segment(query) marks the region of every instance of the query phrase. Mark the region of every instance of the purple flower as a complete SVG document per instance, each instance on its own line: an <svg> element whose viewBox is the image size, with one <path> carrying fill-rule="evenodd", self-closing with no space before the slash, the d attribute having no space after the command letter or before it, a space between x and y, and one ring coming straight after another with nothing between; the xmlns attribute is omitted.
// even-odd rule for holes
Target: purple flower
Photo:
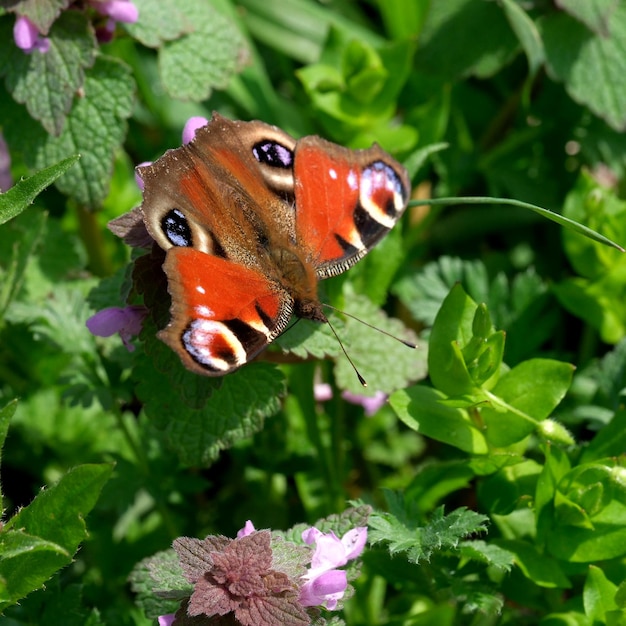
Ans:
<svg viewBox="0 0 626 626"><path fill-rule="evenodd" d="M199 116L196 116L189 118L184 127L182 134L183 143L186 144L190 142L194 137L197 130L202 127L209 123L206 118Z"/></svg>
<svg viewBox="0 0 626 626"><path fill-rule="evenodd" d="M175 614L170 614L166 615L163 615L158 617L158 622L159 626L171 626L175 618Z"/></svg>
<svg viewBox="0 0 626 626"><path fill-rule="evenodd" d="M237 538L239 538L247 536L251 534L256 531L256 530L253 524L250 520L247 520L244 526L241 530L239 530L237 534Z"/></svg>
<svg viewBox="0 0 626 626"><path fill-rule="evenodd" d="M387 394L381 391L377 391L374 396L370 396L370 397L353 393L348 391L342 391L342 398L353 404L359 405L363 407L365 412L365 415L369 417L373 416L387 401Z"/></svg>
<svg viewBox="0 0 626 626"><path fill-rule="evenodd" d="M114 22L133 23L137 22L139 15L138 9L131 0L109 0L102 2L93 2L92 5L97 11L103 15L108 16Z"/></svg>
<svg viewBox="0 0 626 626"><path fill-rule="evenodd" d="M130 342L131 338L136 335L141 331L143 320L148 312L144 307L138 306L127 306L125 307L112 307L101 310L86 321L87 328L93 335L103 337L109 337L118 332L125 346L130 351L134 351L135 347Z"/></svg>
<svg viewBox="0 0 626 626"><path fill-rule="evenodd" d="M310 568L304 577L305 583L300 590L300 601L303 606L316 606L324 604L328 610L332 610L336 608L338 600L342 598L347 587L346 572L336 569L362 554L367 538L367 527L357 527L347 532L340 540L333 532L324 533L313 527L303 532L302 537L305 542L310 545L315 543L315 549L312 559Z"/></svg>
<svg viewBox="0 0 626 626"><path fill-rule="evenodd" d="M50 40L40 34L35 24L27 16L18 16L14 26L13 33L15 45L28 54L36 50L42 53L48 52L50 45Z"/></svg>

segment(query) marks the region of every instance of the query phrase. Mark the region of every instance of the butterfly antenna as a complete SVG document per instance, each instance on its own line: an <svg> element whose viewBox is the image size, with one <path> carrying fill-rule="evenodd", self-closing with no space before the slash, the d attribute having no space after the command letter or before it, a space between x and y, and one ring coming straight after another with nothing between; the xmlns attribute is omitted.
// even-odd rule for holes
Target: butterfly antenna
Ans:
<svg viewBox="0 0 626 626"><path fill-rule="evenodd" d="M331 305L326 303L322 303L324 307L326 307L341 314L351 318L372 329L378 331L378 332L398 341L408 347L414 349L418 348L417 344L403 339L369 323L351 314L341 310Z"/></svg>
<svg viewBox="0 0 626 626"><path fill-rule="evenodd" d="M359 372L354 363L348 354L342 342L337 333L332 325L329 320L326 320L332 332L336 338L345 356L352 367L354 371L357 376L359 381L363 387L367 387L367 382Z"/></svg>

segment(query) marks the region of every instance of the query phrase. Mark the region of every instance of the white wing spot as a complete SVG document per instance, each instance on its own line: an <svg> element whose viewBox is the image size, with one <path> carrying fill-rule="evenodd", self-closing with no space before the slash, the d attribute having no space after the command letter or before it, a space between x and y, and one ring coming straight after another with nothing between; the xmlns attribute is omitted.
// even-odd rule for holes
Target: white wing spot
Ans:
<svg viewBox="0 0 626 626"><path fill-rule="evenodd" d="M332 168L330 168L328 172L330 177L334 180L336 180L338 176L336 170Z"/></svg>
<svg viewBox="0 0 626 626"><path fill-rule="evenodd" d="M204 295L206 292L204 288L200 285L199 284L196 288L196 291Z"/></svg>

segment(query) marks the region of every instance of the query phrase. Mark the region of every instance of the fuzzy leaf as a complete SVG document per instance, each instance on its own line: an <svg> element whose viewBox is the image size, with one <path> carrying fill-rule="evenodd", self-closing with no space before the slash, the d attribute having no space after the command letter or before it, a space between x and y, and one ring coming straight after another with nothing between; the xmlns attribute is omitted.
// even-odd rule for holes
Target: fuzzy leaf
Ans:
<svg viewBox="0 0 626 626"><path fill-rule="evenodd" d="M372 325L374 329L369 328L355 319L345 318L345 329L340 336L351 359L367 382L368 388L364 390L347 359L341 356L336 360L335 369L336 382L339 387L360 395L373 396L378 391L388 393L405 387L409 382L420 380L426 376L426 361L427 351L424 343L420 342L417 348L408 347L393 337L417 344L417 337L398 320L389 317L366 297L348 293L345 300L350 304L349 313L366 323ZM379 329L393 335L391 337L374 330Z"/></svg>
<svg viewBox="0 0 626 626"><path fill-rule="evenodd" d="M43 34L47 34L52 24L67 7L71 4L71 0L1 0L0 6L7 8L19 15L28 17L31 22L37 26L39 31Z"/></svg>
<svg viewBox="0 0 626 626"><path fill-rule="evenodd" d="M276 368L265 364L250 364L220 380L220 386L216 387L213 380L187 372L180 363L171 361L174 375L179 373L178 386L172 386L170 374L157 371L152 361L145 355L140 355L136 374L139 381L137 395L145 404L145 412L159 428L163 428L170 445L185 465L205 466L214 461L221 450L228 448L238 441L260 430L266 418L276 413L280 407L279 398L285 391L284 377ZM163 349L170 353L174 361L179 360L164 344Z"/></svg>
<svg viewBox="0 0 626 626"><path fill-rule="evenodd" d="M193 31L174 41L166 42L159 52L159 69L165 90L174 97L185 100L200 101L207 99L214 89L224 89L232 76L240 71L247 54L244 41L238 29L232 21L218 12L208 3L193 0L179 6L185 6L186 17L194 26Z"/></svg>
<svg viewBox="0 0 626 626"><path fill-rule="evenodd" d="M133 569L129 577L133 592L137 594L137 603L145 611L147 618L156 619L158 616L175 612L178 608L181 599L191 595L193 588L184 576L178 556L174 550L166 550L158 553L139 562Z"/></svg>
<svg viewBox="0 0 626 626"><path fill-rule="evenodd" d="M413 563L417 563L422 559L430 559L434 552L441 551L458 550L460 540L470 534L486 531L485 524L487 517L463 508L457 509L448 515L444 515L442 507L435 512L431 521L425 527L417 527L410 522L411 515L407 515L407 521L403 522L397 516L390 513L374 514L370 519L370 531L368 536L371 543L387 543L390 554L406 553L408 560Z"/></svg>
<svg viewBox="0 0 626 626"><path fill-rule="evenodd" d="M619 6L620 0L587 0L583 3L578 0L555 0L555 4L564 11L568 13L573 17L580 21L597 34L604 37L609 35L610 31L610 21L614 12Z"/></svg>
<svg viewBox="0 0 626 626"><path fill-rule="evenodd" d="M40 548L19 553L15 552L16 542L12 542L12 558L0 559L0 579L3 583L0 593L0 609L12 604L33 590L41 587L52 574L69 563L80 542L87 536L84 518L93 507L103 486L110 477L112 470L112 465L81 465L70 471L55 485L39 493L31 503L22 509L4 525L3 534L17 532L23 533L20 541L31 542L32 548ZM50 544L54 544L58 547L51 551Z"/></svg>
<svg viewBox="0 0 626 626"><path fill-rule="evenodd" d="M72 154L80 154L82 158L77 166L72 169L55 184L63 192L69 195L81 204L92 208L100 206L107 193L113 166L114 154L121 144L126 134L125 120L132 112L134 83L129 68L124 64L110 57L100 56L93 67L88 70L84 86L84 96L77 99L67 120L63 131L59 137L52 137L41 128L35 127L22 109L12 109L3 131L11 150L21 151L30 168L39 169L61 160Z"/></svg>
<svg viewBox="0 0 626 626"><path fill-rule="evenodd" d="M154 48L160 47L162 43L176 39L182 35L193 32L195 28L193 21L188 9L190 2L181 3L177 0L133 0L139 12L139 20L133 24L128 24L124 27L132 36L146 46Z"/></svg>
<svg viewBox="0 0 626 626"><path fill-rule="evenodd" d="M64 128L67 115L72 107L77 90L82 87L85 81L85 70L93 65L95 58L96 44L92 29L84 13L76 11L66 11L54 23L49 33L50 47L49 52L26 54L22 50L14 46L0 48L0 74L4 74L7 88L17 102L25 104L28 111L33 118L40 121L44 129L50 134L58 136ZM0 38L10 38L10 20L3 19L0 28Z"/></svg>

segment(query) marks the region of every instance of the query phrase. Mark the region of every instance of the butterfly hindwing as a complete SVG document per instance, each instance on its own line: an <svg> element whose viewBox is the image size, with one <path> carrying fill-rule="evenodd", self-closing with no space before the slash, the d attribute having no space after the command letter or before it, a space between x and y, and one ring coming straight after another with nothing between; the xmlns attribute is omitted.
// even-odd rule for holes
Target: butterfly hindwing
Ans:
<svg viewBox="0 0 626 626"><path fill-rule="evenodd" d="M291 316L293 306L289 295L259 272L221 258L187 247L173 247L167 253L164 266L172 299L171 321L158 336L178 353L186 368L197 373L212 376L224 375L249 361L283 331Z"/></svg>
<svg viewBox="0 0 626 626"><path fill-rule="evenodd" d="M296 148L294 174L298 237L309 250L319 278L324 278L341 273L353 265L381 240L401 216L408 202L410 188L407 171L377 145L365 150L350 150L316 137L306 137L298 141Z"/></svg>

